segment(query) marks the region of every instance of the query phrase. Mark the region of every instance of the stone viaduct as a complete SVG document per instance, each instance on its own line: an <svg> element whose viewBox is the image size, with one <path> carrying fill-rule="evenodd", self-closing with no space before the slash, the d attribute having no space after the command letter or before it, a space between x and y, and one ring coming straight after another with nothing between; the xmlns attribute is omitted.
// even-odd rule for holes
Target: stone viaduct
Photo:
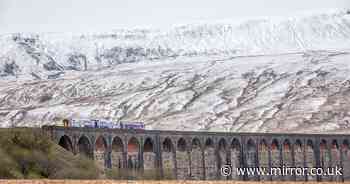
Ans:
<svg viewBox="0 0 350 184"><path fill-rule="evenodd" d="M269 181L337 181L350 180L350 135L338 134L295 134L261 133L238 133L179 131L135 130L111 129L79 128L70 127L70 128L48 126L43 128L56 143L75 154L83 154L94 160L104 170L125 171L132 175L132 173L142 173L145 177L147 174L155 179L177 179L210 180L246 180ZM292 174L275 176L261 175L248 176L237 175L236 168L262 167L264 168L305 167L328 168L337 166L342 168L342 175L313 176ZM220 168L225 165L230 165L233 171L231 175L225 176L221 175ZM157 177L149 173L157 173Z"/></svg>

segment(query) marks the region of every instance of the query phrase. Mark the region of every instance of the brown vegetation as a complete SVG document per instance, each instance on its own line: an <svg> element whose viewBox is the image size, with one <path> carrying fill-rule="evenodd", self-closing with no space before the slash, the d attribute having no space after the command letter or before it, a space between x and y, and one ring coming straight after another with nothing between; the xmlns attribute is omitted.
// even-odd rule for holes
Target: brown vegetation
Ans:
<svg viewBox="0 0 350 184"><path fill-rule="evenodd" d="M21 128L15 128L13 129L0 129L0 178L5 179L40 179L44 178L55 179L94 179L98 178L98 170L92 160L79 156L75 156L71 153L65 150L50 140L50 138L39 129Z"/></svg>

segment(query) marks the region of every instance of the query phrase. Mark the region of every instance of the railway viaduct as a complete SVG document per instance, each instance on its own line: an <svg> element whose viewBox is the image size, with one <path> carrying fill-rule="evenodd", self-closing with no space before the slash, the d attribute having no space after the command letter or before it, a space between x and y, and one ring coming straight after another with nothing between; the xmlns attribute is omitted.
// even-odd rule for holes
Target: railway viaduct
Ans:
<svg viewBox="0 0 350 184"><path fill-rule="evenodd" d="M350 135L338 134L292 134L258 133L233 133L178 131L134 130L85 128L69 128L50 126L43 128L56 143L75 154L83 154L94 160L100 168L131 173L141 173L144 177L148 176L154 179L232 180L283 181L339 181L350 180ZM306 167L328 168L337 166L342 168L342 175L334 176L312 176L291 174L274 176L262 175L247 176L237 175L236 168L263 167L263 168ZM233 173L225 177L221 174L220 168L226 164L232 167ZM157 173L157 176L151 174Z"/></svg>

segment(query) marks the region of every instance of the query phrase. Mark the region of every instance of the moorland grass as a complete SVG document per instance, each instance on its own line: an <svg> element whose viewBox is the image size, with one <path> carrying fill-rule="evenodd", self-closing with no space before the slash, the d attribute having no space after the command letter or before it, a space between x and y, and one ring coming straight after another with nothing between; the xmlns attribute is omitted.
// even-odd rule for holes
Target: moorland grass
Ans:
<svg viewBox="0 0 350 184"><path fill-rule="evenodd" d="M51 140L41 129L27 128L10 128L8 129L0 129L0 179L80 179L95 179L99 178L98 173L98 168L93 161L81 156L72 154L51 141Z"/></svg>

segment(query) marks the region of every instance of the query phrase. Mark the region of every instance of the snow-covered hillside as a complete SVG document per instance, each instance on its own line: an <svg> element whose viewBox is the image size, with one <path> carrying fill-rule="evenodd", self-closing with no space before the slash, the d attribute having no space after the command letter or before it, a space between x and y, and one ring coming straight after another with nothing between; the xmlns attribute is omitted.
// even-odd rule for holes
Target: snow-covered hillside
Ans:
<svg viewBox="0 0 350 184"><path fill-rule="evenodd" d="M70 34L20 34L4 35L0 37L0 116L1 126L37 126L54 122L67 117L96 118L143 121L154 129L187 130L285 132L309 132L350 131L350 125L350 31L350 13L340 12L276 20L255 20L232 24L203 24L175 27L167 31L153 30L118 30L110 33Z"/></svg>

